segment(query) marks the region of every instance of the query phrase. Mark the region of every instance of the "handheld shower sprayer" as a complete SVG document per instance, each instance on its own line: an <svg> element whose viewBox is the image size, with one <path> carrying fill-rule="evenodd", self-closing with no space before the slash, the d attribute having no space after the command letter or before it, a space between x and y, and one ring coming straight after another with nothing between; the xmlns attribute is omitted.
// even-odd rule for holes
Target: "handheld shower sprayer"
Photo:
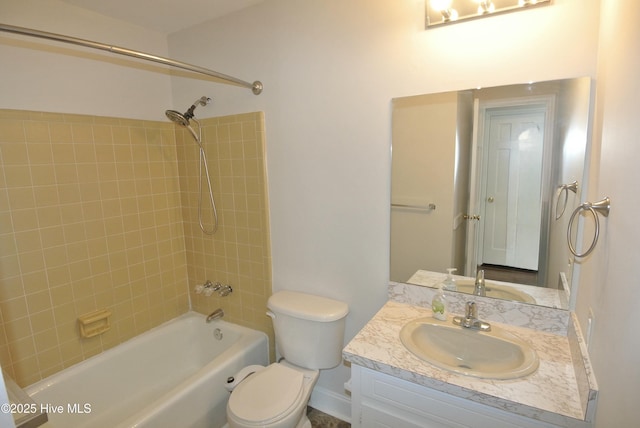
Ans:
<svg viewBox="0 0 640 428"><path fill-rule="evenodd" d="M194 102L184 115L185 118L189 119L193 118L194 114L194 111L198 104L202 106L204 106L210 103L211 102L211 98L204 96L202 96L202 97L195 101Z"/></svg>
<svg viewBox="0 0 640 428"><path fill-rule="evenodd" d="M166 110L165 113L168 118L172 121L180 125L185 127L189 126L189 122L194 116L194 111L198 105L204 106L208 104L212 101L210 97L203 96L195 101L191 106L185 113L181 113L175 110Z"/></svg>
<svg viewBox="0 0 640 428"><path fill-rule="evenodd" d="M196 100L184 114L174 110L166 110L165 114L171 121L187 129L193 137L199 148L199 170L198 191L199 196L198 201L198 215L199 225L202 232L208 235L212 235L217 231L218 225L218 218L207 162L206 156L202 142L202 134L199 121L194 118L194 111L198 105L205 106L211 102L211 98L204 96ZM202 186L203 176L203 172L206 177L206 182L208 189L209 201L212 209L214 225L210 230L205 227L202 214L203 198L203 190ZM190 123L191 118L197 125L198 134L194 129Z"/></svg>

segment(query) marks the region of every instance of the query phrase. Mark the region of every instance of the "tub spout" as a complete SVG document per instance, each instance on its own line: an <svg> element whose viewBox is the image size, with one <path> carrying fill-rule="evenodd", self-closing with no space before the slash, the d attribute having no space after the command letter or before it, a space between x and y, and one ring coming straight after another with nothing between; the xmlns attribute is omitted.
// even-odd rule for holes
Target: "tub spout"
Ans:
<svg viewBox="0 0 640 428"><path fill-rule="evenodd" d="M214 311L209 315L207 316L206 321L208 323L214 320L222 318L224 315L224 311L220 308Z"/></svg>

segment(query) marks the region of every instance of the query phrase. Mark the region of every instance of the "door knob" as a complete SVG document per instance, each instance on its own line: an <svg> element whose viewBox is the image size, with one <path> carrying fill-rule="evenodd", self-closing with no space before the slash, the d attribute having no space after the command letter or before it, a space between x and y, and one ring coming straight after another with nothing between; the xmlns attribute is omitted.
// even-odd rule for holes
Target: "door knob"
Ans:
<svg viewBox="0 0 640 428"><path fill-rule="evenodd" d="M486 200L490 203L493 203L494 202L494 198L491 196Z"/></svg>

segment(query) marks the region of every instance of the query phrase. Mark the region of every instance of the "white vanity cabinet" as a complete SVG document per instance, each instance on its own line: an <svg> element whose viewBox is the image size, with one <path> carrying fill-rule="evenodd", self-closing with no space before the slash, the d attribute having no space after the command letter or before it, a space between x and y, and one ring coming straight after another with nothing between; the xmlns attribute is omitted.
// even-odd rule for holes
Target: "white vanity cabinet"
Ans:
<svg viewBox="0 0 640 428"><path fill-rule="evenodd" d="M351 364L352 427L357 428L459 428L463 427L476 428L554 428L558 426L511 413L435 390L382 373L358 365Z"/></svg>
<svg viewBox="0 0 640 428"><path fill-rule="evenodd" d="M581 340L574 330L560 334L496 323L496 327L509 331L534 349L539 357L539 365L536 371L526 376L502 380L477 378L444 370L417 357L405 347L400 338L401 329L409 323L433 315L428 308L389 300L343 349L343 356L351 365L352 423L355 428L390 427L394 428L413 427L526 428L541 427L588 428L592 426L597 404L598 388Z"/></svg>

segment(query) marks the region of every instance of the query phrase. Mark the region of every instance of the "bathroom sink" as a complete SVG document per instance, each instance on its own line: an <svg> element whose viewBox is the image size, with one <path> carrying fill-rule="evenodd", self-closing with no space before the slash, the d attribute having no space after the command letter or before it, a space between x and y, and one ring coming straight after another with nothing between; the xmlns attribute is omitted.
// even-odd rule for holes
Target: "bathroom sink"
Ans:
<svg viewBox="0 0 640 428"><path fill-rule="evenodd" d="M526 303L536 303L535 299L527 293L505 285L501 285L490 281L485 281L486 291L486 297L490 297ZM472 278L471 280L456 280L457 291L469 294L474 294L475 282Z"/></svg>
<svg viewBox="0 0 640 428"><path fill-rule="evenodd" d="M400 340L406 348L419 358L440 368L452 371L459 374L481 378L492 379L512 379L522 377L532 373L537 370L539 362L536 352L526 343L514 335L493 325L490 332L484 332L456 326L449 322L438 321L432 318L419 318L404 325L400 332Z"/></svg>

